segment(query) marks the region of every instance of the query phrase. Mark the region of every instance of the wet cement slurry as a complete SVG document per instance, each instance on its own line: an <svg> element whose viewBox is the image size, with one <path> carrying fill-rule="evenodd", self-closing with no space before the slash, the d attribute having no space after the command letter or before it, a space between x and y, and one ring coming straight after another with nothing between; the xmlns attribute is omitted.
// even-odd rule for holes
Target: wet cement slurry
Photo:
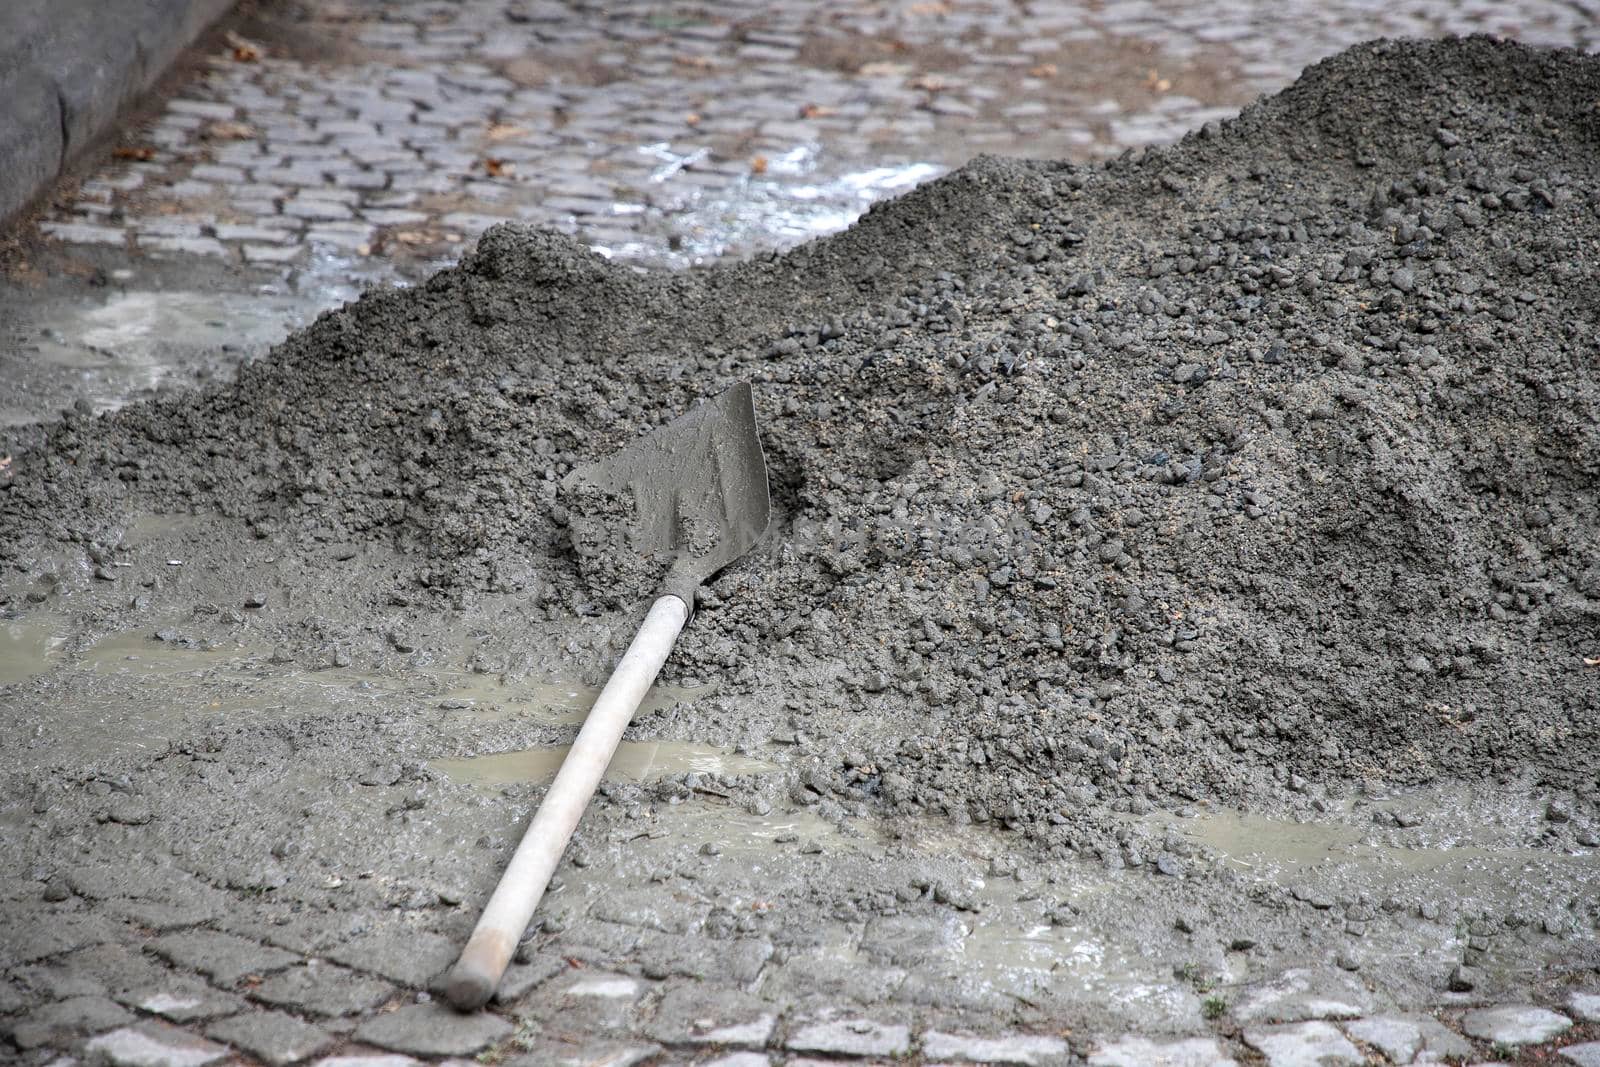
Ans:
<svg viewBox="0 0 1600 1067"><path fill-rule="evenodd" d="M176 521L132 527L104 556L41 557L0 589L0 695L7 743L0 1030L20 1062L292 1063L336 1055L478 1056L520 1063L776 1064L848 1060L1031 1063L1411 1062L1418 1056L1511 1059L1529 1035L1569 1046L1595 1040L1594 826L1523 781L1330 793L1312 785L1293 809L1239 813L1209 804L1126 815L1134 848L1099 861L1044 855L995 827L875 813L800 784L829 745L796 729L752 732L739 704L699 678L672 677L628 735L647 777L606 785L491 1016L457 1020L427 998L538 791L477 761L533 759L567 741L616 624L607 617L553 620L518 597L488 598L466 623L368 597L337 565L383 551L323 544L329 564L312 569L228 521L199 532ZM19 443L73 399L99 410L218 371L372 280L414 280L473 240L477 214L552 223L633 262L674 265L769 247L848 222L864 201L986 151L1087 156L1161 139L1292 76L1300 62L1372 33L1484 29L1589 46L1581 5L1318 7L1315 26L1244 6L1193 17L1154 4L991 10L915 4L839 25L796 6L747 26L738 13L580 12L537 4L413 5L400 18L354 4L313 6L315 36L278 14L250 27L265 47L254 62L229 55L175 98L229 110L168 107L149 129L152 158L114 160L43 221L49 240L8 288L4 361L23 386L0 415ZM328 145L387 142L390 122L418 132L433 113L471 161L404 144L414 163L330 153ZM250 202L219 150L232 145L305 174ZM714 142L718 116L705 98L771 114ZM346 170L384 181L321 201L349 208L307 207ZM373 71L428 74L397 96ZM638 128L688 108L698 122L655 132ZM872 45L841 58L816 34ZM1512 1018L1477 1011L1531 1002ZM259 126L246 138L207 123ZM553 174L601 184L555 188Z"/></svg>

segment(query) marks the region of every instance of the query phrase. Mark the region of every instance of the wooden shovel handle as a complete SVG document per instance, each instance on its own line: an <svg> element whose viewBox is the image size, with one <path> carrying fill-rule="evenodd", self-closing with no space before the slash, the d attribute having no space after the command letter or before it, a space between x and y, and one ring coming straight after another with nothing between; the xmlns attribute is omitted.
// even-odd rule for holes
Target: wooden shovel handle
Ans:
<svg viewBox="0 0 1600 1067"><path fill-rule="evenodd" d="M670 652L688 617L688 605L679 596L668 594L657 599L593 707L496 888L446 983L445 996L456 1009L469 1012L483 1007L491 997L633 715Z"/></svg>

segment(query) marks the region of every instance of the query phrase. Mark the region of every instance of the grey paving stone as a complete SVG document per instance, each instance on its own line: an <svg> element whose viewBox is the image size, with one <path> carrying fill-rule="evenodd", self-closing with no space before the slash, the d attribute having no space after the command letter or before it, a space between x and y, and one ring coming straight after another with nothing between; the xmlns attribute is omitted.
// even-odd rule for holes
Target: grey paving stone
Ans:
<svg viewBox="0 0 1600 1067"><path fill-rule="evenodd" d="M293 967L268 978L252 991L252 997L263 1002L325 1016L351 1015L370 1011L394 997L398 989L387 982L354 972L338 964L318 962Z"/></svg>
<svg viewBox="0 0 1600 1067"><path fill-rule="evenodd" d="M1128 1036L1101 1046L1088 1057L1089 1067L1235 1067L1235 1061L1225 1053L1216 1039L1207 1037L1175 1040L1153 1040L1144 1037Z"/></svg>
<svg viewBox="0 0 1600 1067"><path fill-rule="evenodd" d="M1462 1019L1462 1029L1469 1035L1486 1041L1507 1045L1518 1045L1545 1042L1573 1026L1571 1020L1562 1014L1532 1005L1507 1005L1468 1012Z"/></svg>
<svg viewBox="0 0 1600 1067"><path fill-rule="evenodd" d="M542 983L566 970L566 962L556 957L545 955L538 955L525 964L513 964L508 967L496 989L494 997L498 1003L509 1003L518 999Z"/></svg>
<svg viewBox="0 0 1600 1067"><path fill-rule="evenodd" d="M286 216L313 221L339 221L353 219L353 210L347 205L331 200L298 197L284 201L281 212Z"/></svg>
<svg viewBox="0 0 1600 1067"><path fill-rule="evenodd" d="M733 1053L703 1062L700 1067L771 1067L771 1058L767 1054L749 1051L742 1051Z"/></svg>
<svg viewBox="0 0 1600 1067"><path fill-rule="evenodd" d="M415 988L423 988L454 961L458 947L455 942L431 932L406 930L402 932L379 929L330 950L327 957L355 969L378 975L398 983Z"/></svg>
<svg viewBox="0 0 1600 1067"><path fill-rule="evenodd" d="M785 1046L793 1051L827 1053L857 1056L904 1056L910 1049L910 1029L903 1024L885 1024L862 1018L850 1018L802 1025L788 1039Z"/></svg>
<svg viewBox="0 0 1600 1067"><path fill-rule="evenodd" d="M133 1016L114 1001L100 996L78 996L44 1005L9 1027L11 1040L25 1051L52 1044L59 1044L80 1035L97 1033L133 1021ZM6 1027L6 1022L0 1022L0 1027Z"/></svg>
<svg viewBox="0 0 1600 1067"><path fill-rule="evenodd" d="M141 249L149 252L217 257L227 257L229 252L226 246L217 240L210 238L139 237L138 244Z"/></svg>
<svg viewBox="0 0 1600 1067"><path fill-rule="evenodd" d="M235 1046L272 1067L279 1067L300 1062L326 1047L332 1042L332 1035L291 1015L276 1011L260 1011L219 1020L207 1028L208 1036Z"/></svg>
<svg viewBox="0 0 1600 1067"><path fill-rule="evenodd" d="M412 1057L397 1053L367 1052L349 1052L317 1059L312 1067L416 1067L422 1062Z"/></svg>
<svg viewBox="0 0 1600 1067"><path fill-rule="evenodd" d="M295 954L232 935L211 931L196 930L165 935L149 943L148 949L174 965L204 974L223 986L231 986L247 975L268 975L300 961Z"/></svg>
<svg viewBox="0 0 1600 1067"><path fill-rule="evenodd" d="M1581 1067L1600 1067L1600 1042L1591 1042L1582 1044L1569 1046L1559 1050L1559 1054L1564 1058Z"/></svg>
<svg viewBox="0 0 1600 1067"><path fill-rule="evenodd" d="M1015 1034L985 1037L930 1030L922 1039L922 1054L930 1060L957 1060L983 1064L1003 1064L1036 1067L1065 1061L1070 1053L1069 1046L1061 1038L1043 1035Z"/></svg>
<svg viewBox="0 0 1600 1067"><path fill-rule="evenodd" d="M110 1067L200 1067L221 1060L229 1055L227 1048L163 1022L148 1021L103 1034L90 1040L84 1048L89 1062L106 1064Z"/></svg>
<svg viewBox="0 0 1600 1067"><path fill-rule="evenodd" d="M1378 1007L1371 993L1355 978L1341 971L1327 970L1293 969L1265 982L1243 987L1238 992L1232 1014L1241 1022L1293 1022L1311 1019L1348 1018L1369 1015Z"/></svg>
<svg viewBox="0 0 1600 1067"><path fill-rule="evenodd" d="M238 167L209 164L195 166L190 173L191 178L202 182L219 183L242 183L247 179L244 170Z"/></svg>
<svg viewBox="0 0 1600 1067"><path fill-rule="evenodd" d="M1570 1013L1578 1019L1587 1022L1600 1022L1600 992L1580 992L1573 992L1569 997L1566 1005Z"/></svg>
<svg viewBox="0 0 1600 1067"><path fill-rule="evenodd" d="M230 120L236 118L236 109L232 104L182 99L175 99L168 102L166 109L170 114L192 116L202 119L221 120Z"/></svg>
<svg viewBox="0 0 1600 1067"><path fill-rule="evenodd" d="M40 224L40 229L43 233L69 243L113 245L120 246L126 244L126 233L121 227L84 223L73 223L48 221Z"/></svg>
<svg viewBox="0 0 1600 1067"><path fill-rule="evenodd" d="M735 1047L760 1048L766 1045L776 1026L777 1014L769 1004L758 997L715 982L691 982L672 986L660 999L647 1030L648 1036L667 1044L711 1044Z"/></svg>
<svg viewBox="0 0 1600 1067"><path fill-rule="evenodd" d="M1246 1044L1262 1053L1269 1067L1340 1067L1361 1065L1364 1058L1358 1049L1330 1023L1313 1021L1285 1025L1246 1029L1242 1036Z"/></svg>
<svg viewBox="0 0 1600 1067"><path fill-rule="evenodd" d="M123 1004L177 1023L209 1019L235 1013L245 1006L244 1001L237 996L214 989L199 979L180 976L172 976L166 978L153 988L117 994Z"/></svg>
<svg viewBox="0 0 1600 1067"><path fill-rule="evenodd" d="M662 1048L658 1045L635 1042L562 1040L545 1038L532 1042L528 1052L507 1062L507 1067L633 1067L656 1055Z"/></svg>
<svg viewBox="0 0 1600 1067"><path fill-rule="evenodd" d="M302 255L304 249L297 245L269 245L247 244L241 247L241 252L246 262L262 264L279 264L294 261Z"/></svg>
<svg viewBox="0 0 1600 1067"><path fill-rule="evenodd" d="M226 241L245 241L275 243L283 243L297 238L296 230L285 225L268 226L241 224L220 224L215 227L215 234L218 239Z"/></svg>
<svg viewBox="0 0 1600 1067"><path fill-rule="evenodd" d="M400 226L415 225L427 222L431 217L428 213L400 208L388 208L366 207L361 212L361 217L375 224L385 226Z"/></svg>
<svg viewBox="0 0 1600 1067"><path fill-rule="evenodd" d="M357 1039L376 1046L407 1054L441 1056L465 1056L473 1054L510 1034L514 1028L505 1020L490 1014L460 1014L440 1004L431 1002L404 1007L365 1022L355 1031Z"/></svg>
<svg viewBox="0 0 1600 1067"><path fill-rule="evenodd" d="M1471 1054L1470 1043L1434 1019L1426 1017L1380 1016L1342 1024L1345 1033L1352 1038L1373 1046L1398 1065L1415 1062L1450 1062L1463 1059Z"/></svg>

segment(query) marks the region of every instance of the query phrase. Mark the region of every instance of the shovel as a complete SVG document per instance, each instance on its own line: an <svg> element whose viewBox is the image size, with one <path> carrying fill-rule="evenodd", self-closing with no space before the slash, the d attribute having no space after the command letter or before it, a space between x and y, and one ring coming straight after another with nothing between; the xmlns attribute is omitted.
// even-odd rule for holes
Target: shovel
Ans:
<svg viewBox="0 0 1600 1067"><path fill-rule="evenodd" d="M460 1011L478 1010L490 999L556 867L625 730L689 618L698 586L751 549L763 535L770 521L769 480L757 432L750 386L742 383L640 439L610 459L578 468L569 474L564 487L597 492L621 502L632 496L634 512L610 539L615 548L625 531L627 548L641 558L628 561L665 569L665 579L641 626L601 692L446 982L445 997Z"/></svg>

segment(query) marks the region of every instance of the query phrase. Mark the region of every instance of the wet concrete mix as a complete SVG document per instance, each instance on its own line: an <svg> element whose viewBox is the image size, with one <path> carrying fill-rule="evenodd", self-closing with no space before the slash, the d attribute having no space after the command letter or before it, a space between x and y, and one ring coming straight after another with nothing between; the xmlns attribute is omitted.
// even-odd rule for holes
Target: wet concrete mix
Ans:
<svg viewBox="0 0 1600 1067"><path fill-rule="evenodd" d="M392 656L435 620L511 619L596 678L624 644L650 592L635 570L573 552L562 477L738 380L752 381L775 495L773 536L711 583L666 673L716 681L716 700L638 722L651 735L802 745L784 789L805 803L987 823L1019 832L1017 847L1128 861L1128 814L1444 781L1525 783L1554 797L1571 827L1592 823L1600 792L1600 295L1593 282L1600 227L1600 60L1472 38L1464 41L1368 43L1309 69L1294 86L1174 145L1095 166L986 158L871 211L846 233L755 262L675 275L618 268L559 235L502 225L459 265L410 290L373 292L297 334L230 383L96 417L74 412L0 477L0 557L17 610L97 571L130 587L139 568L111 571L131 516L155 511L221 517L197 539L238 567L214 580L224 617L255 584L274 588L276 644L286 661ZM313 721L276 731L291 748L336 742L358 757L375 748L358 724ZM140 619L137 598L102 619ZM4 724L19 744L35 722Z"/></svg>

